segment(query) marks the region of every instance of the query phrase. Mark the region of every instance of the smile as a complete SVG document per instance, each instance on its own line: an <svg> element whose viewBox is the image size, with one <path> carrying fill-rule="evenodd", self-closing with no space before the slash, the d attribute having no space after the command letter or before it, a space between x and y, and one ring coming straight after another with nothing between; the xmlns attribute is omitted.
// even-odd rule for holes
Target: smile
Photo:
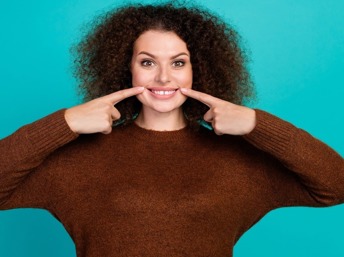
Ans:
<svg viewBox="0 0 344 257"><path fill-rule="evenodd" d="M153 94L162 95L170 95L176 92L176 90L167 90L169 91L165 90L164 91L158 90L160 91L156 90L150 90Z"/></svg>
<svg viewBox="0 0 344 257"><path fill-rule="evenodd" d="M162 99L162 100L171 98L175 95L179 88L164 88L161 87L157 88L148 88L149 91L151 95L152 96L158 99Z"/></svg>

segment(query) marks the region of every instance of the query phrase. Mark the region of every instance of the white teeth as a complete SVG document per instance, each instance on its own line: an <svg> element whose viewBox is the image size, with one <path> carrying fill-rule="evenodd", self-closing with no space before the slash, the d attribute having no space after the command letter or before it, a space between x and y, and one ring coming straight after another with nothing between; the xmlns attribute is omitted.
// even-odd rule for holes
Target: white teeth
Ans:
<svg viewBox="0 0 344 257"><path fill-rule="evenodd" d="M176 90L168 91L161 91L151 90L152 93L159 95L170 95L174 93L175 91Z"/></svg>

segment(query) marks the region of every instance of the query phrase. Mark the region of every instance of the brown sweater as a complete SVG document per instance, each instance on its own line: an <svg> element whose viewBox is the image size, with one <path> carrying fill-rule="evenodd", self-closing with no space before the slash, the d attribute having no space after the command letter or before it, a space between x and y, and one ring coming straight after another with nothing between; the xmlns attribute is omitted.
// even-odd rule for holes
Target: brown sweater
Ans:
<svg viewBox="0 0 344 257"><path fill-rule="evenodd" d="M77 136L68 129L62 110L20 129L12 135L0 141L0 209L27 207L48 209L62 223L75 242L78 257L194 257L230 257L234 245L241 235L272 209L284 206L326 206L341 203L344 199L344 159L328 147L305 132L270 114L257 110L258 123L254 131L244 137L232 136L217 136L211 131L206 130L196 133L186 129L170 132L160 132L145 130L133 124L120 128L115 128L110 135L97 134Z"/></svg>

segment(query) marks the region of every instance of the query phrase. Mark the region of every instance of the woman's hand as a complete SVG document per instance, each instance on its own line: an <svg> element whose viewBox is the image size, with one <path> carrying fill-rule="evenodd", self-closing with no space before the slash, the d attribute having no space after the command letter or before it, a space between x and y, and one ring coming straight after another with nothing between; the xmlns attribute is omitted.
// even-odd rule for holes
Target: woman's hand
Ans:
<svg viewBox="0 0 344 257"><path fill-rule="evenodd" d="M193 89L180 88L181 92L186 96L193 98L205 104L210 108L205 114L203 118L213 126L214 132L218 135L226 134L235 135L244 135L249 133L253 130L256 125L256 114L254 110L247 107L242 106L231 103L198 91L192 90Z"/></svg>
<svg viewBox="0 0 344 257"><path fill-rule="evenodd" d="M88 134L100 132L105 134L109 134L112 130L113 121L118 120L121 116L118 110L113 106L124 99L141 93L144 91L144 87L135 87L115 92L105 96L98 98L77 106L71 108L66 110L65 114L65 118L67 123L72 131L78 134Z"/></svg>

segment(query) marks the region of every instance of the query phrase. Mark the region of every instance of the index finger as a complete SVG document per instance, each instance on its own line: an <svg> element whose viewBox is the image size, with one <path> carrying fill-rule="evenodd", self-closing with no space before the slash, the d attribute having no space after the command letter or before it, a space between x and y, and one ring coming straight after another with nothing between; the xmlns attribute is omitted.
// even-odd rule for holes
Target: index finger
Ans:
<svg viewBox="0 0 344 257"><path fill-rule="evenodd" d="M219 99L208 94L197 91L192 89L186 88L182 88L180 89L183 94L187 96L195 99L203 103L209 107L210 108L215 105L215 104Z"/></svg>
<svg viewBox="0 0 344 257"><path fill-rule="evenodd" d="M103 97L105 99L110 101L114 105L123 100L127 98L141 93L144 91L144 87L131 87L133 88L124 89L110 94Z"/></svg>

